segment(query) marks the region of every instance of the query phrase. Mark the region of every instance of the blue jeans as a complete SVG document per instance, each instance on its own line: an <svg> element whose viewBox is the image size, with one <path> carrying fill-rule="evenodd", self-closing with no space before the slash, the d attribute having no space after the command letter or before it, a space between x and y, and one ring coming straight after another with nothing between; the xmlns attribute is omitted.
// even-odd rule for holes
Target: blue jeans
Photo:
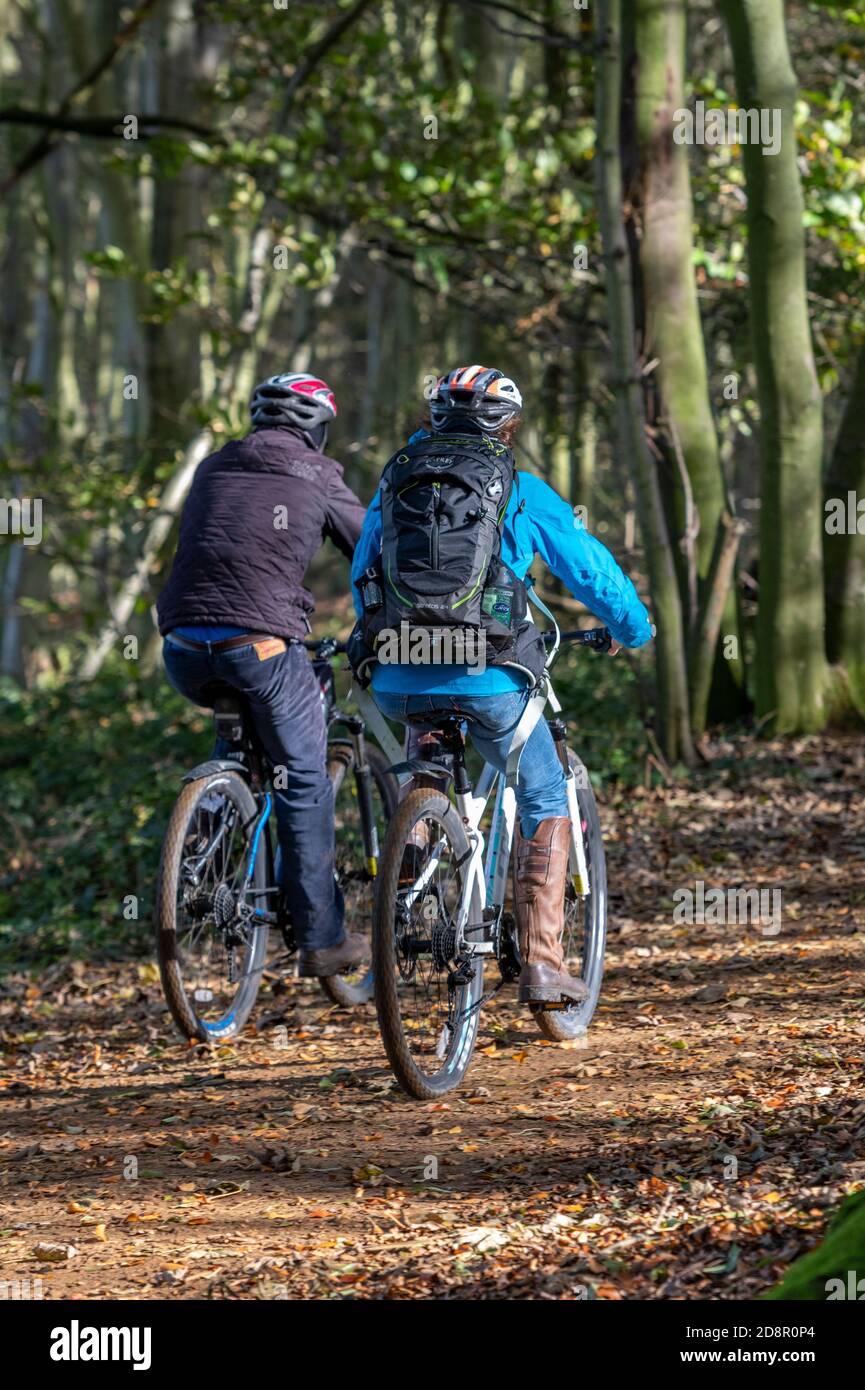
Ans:
<svg viewBox="0 0 865 1390"><path fill-rule="evenodd" d="M273 791L281 856L280 877L299 946L306 951L336 945L343 938L343 904L334 877L334 806L332 786L326 768L326 730L319 686L305 649L291 644L283 652L260 661L252 644L220 652L192 651L173 644L169 634L164 645L164 665L172 686L199 706L213 706L207 686L220 680L243 695L259 740L271 765L281 769L280 788Z"/></svg>
<svg viewBox="0 0 865 1390"><path fill-rule="evenodd" d="M515 691L504 694L483 696L405 695L374 691L376 702L384 716L404 723L408 714L415 715L444 710L463 716L475 746L487 762L504 773L513 733L528 700L528 691ZM565 779L552 736L545 720L540 719L522 751L518 781L515 791L522 833L527 838L533 837L540 822L549 817L568 816L568 806Z"/></svg>

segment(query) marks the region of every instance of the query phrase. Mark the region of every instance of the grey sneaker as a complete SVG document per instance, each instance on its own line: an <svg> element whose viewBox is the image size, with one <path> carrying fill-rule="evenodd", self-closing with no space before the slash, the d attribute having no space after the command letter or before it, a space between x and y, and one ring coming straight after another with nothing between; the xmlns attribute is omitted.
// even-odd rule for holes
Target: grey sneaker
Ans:
<svg viewBox="0 0 865 1390"><path fill-rule="evenodd" d="M309 950L299 950L299 976L304 977L326 978L339 974L348 969L361 963L369 951L369 944L366 938L358 934L347 933L340 942L331 947Z"/></svg>

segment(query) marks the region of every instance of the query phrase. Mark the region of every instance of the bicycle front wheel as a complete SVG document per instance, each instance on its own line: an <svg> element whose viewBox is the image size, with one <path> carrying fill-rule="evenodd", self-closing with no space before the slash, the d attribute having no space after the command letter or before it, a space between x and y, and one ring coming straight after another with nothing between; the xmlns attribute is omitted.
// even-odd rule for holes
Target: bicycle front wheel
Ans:
<svg viewBox="0 0 865 1390"><path fill-rule="evenodd" d="M483 984L483 956L473 957L457 944L457 917L465 892L470 848L463 824L448 797L421 787L409 793L399 806L388 828L376 890L372 929L374 987L379 1026L390 1065L402 1089L417 1099L433 1099L459 1086L466 1072L476 1043ZM479 924L482 916L480 894L476 879L469 905L469 924Z"/></svg>

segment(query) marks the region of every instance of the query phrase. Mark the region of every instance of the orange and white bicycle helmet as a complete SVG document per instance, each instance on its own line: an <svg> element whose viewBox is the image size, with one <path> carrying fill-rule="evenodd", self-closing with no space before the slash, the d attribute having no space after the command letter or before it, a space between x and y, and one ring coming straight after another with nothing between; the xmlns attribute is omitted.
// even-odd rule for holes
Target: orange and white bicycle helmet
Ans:
<svg viewBox="0 0 865 1390"><path fill-rule="evenodd" d="M470 422L486 431L493 434L522 411L522 396L515 382L497 369L476 364L452 370L438 381L430 401L430 418L434 432L445 432Z"/></svg>

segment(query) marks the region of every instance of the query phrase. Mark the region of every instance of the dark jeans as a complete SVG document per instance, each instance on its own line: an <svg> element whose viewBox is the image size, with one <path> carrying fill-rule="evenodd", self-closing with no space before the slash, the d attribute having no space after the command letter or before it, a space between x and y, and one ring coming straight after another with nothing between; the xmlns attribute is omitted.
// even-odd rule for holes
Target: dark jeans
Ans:
<svg viewBox="0 0 865 1390"><path fill-rule="evenodd" d="M198 705L211 706L206 686L221 680L245 696L254 727L271 765L279 771L274 796L281 857L280 878L300 948L309 950L334 946L343 937L342 900L334 878L334 807L332 787L326 768L326 730L319 687L306 651L296 644L262 661L251 644L221 652L191 651L173 644L169 634L164 645L165 668L172 685L183 695Z"/></svg>

